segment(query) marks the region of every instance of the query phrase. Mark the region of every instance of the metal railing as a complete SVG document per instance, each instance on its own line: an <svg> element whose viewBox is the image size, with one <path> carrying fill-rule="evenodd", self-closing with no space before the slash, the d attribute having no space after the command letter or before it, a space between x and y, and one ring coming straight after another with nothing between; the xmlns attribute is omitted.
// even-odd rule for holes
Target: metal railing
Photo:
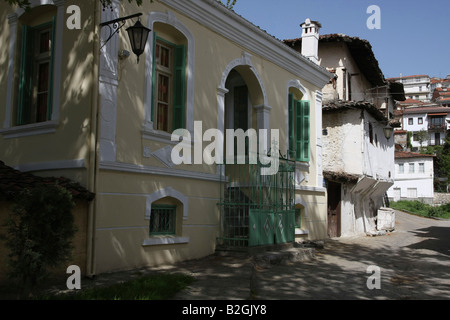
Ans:
<svg viewBox="0 0 450 320"><path fill-rule="evenodd" d="M247 157L246 164L225 164L220 166L221 178L221 199L219 203L221 216L221 230L219 238L219 245L237 247L247 247L249 243L249 221L250 213L261 212L278 212L294 210L295 202L295 161L289 160L280 156L278 172L274 175L261 175L261 169L268 166L263 164L259 160L254 164L250 164Z"/></svg>

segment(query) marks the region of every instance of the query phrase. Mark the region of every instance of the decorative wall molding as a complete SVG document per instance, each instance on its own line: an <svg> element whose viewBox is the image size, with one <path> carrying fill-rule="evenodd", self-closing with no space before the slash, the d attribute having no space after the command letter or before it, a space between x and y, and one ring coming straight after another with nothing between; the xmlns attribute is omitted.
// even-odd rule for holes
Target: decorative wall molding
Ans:
<svg viewBox="0 0 450 320"><path fill-rule="evenodd" d="M215 1L209 0L193 0L189 1L181 0L161 0L162 3L180 12L217 33L223 37L236 43L249 52L254 52L271 62L301 78L319 88L323 88L329 81L331 77L329 73L322 67L318 66L294 50L288 47L283 43L240 16Z"/></svg>
<svg viewBox="0 0 450 320"><path fill-rule="evenodd" d="M144 240L142 245L145 246L160 245L181 244L185 244L189 243L190 239L189 237L171 237L165 236L167 237L161 237L149 238Z"/></svg>
<svg viewBox="0 0 450 320"><path fill-rule="evenodd" d="M146 204L145 219L150 220L151 214L152 203L156 201L164 198L169 197L173 198L181 202L183 206L183 220L187 220L188 216L189 208L189 198L178 191L171 187L167 187L167 188L159 190L150 195L146 199Z"/></svg>
<svg viewBox="0 0 450 320"><path fill-rule="evenodd" d="M131 164L126 163L114 162L102 161L99 165L100 170L105 170L123 172L128 172L145 174L158 175L177 177L182 177L186 179L194 179L218 182L222 180L219 174L212 174L200 172L181 170L174 168L169 168L150 166Z"/></svg>
<svg viewBox="0 0 450 320"><path fill-rule="evenodd" d="M17 170L24 172L28 172L49 171L53 170L74 169L86 169L86 164L84 159L76 159L74 160L69 160L55 161L43 162L33 163L21 164L14 167Z"/></svg>
<svg viewBox="0 0 450 320"><path fill-rule="evenodd" d="M99 151L101 161L116 161L116 137L117 115L117 88L119 83L118 78L118 62L119 42L120 38L116 36L111 38L105 46L101 50L100 55L99 78L100 112L99 123ZM103 10L101 14L101 22L104 22L119 18L119 12L120 4L119 0L112 0L113 5L111 10ZM109 28L102 28L100 32L100 42L105 42L109 35Z"/></svg>
<svg viewBox="0 0 450 320"><path fill-rule="evenodd" d="M324 178L323 173L323 159L322 155L323 151L322 132L322 104L323 94L320 90L315 92L316 104L316 112L315 116L316 120L316 161L317 179L317 183L320 187L321 183L323 185Z"/></svg>

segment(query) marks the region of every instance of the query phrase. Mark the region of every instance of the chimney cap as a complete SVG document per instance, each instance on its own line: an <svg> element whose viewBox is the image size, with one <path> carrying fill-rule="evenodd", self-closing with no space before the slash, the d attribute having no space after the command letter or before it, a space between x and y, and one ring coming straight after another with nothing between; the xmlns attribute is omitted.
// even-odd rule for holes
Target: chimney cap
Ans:
<svg viewBox="0 0 450 320"><path fill-rule="evenodd" d="M320 22L312 20L308 18L307 18L304 23L303 23L300 25L301 27L306 26L308 27L313 24L317 26L318 28L322 28L322 26Z"/></svg>

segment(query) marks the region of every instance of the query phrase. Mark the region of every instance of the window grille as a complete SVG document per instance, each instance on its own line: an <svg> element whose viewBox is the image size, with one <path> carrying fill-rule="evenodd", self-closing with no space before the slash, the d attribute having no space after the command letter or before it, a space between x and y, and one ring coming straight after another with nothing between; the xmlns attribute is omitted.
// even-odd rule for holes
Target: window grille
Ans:
<svg viewBox="0 0 450 320"><path fill-rule="evenodd" d="M152 205L151 215L150 220L150 229L149 231L150 235L174 235L176 232L176 205Z"/></svg>

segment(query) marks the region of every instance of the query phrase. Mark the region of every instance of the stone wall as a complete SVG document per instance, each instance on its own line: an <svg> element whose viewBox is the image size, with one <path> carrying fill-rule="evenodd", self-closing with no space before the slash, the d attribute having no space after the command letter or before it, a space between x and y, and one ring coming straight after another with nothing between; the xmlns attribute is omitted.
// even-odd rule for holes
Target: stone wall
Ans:
<svg viewBox="0 0 450 320"><path fill-rule="evenodd" d="M450 203L450 193L435 193L434 196L434 204L437 205L442 205Z"/></svg>

